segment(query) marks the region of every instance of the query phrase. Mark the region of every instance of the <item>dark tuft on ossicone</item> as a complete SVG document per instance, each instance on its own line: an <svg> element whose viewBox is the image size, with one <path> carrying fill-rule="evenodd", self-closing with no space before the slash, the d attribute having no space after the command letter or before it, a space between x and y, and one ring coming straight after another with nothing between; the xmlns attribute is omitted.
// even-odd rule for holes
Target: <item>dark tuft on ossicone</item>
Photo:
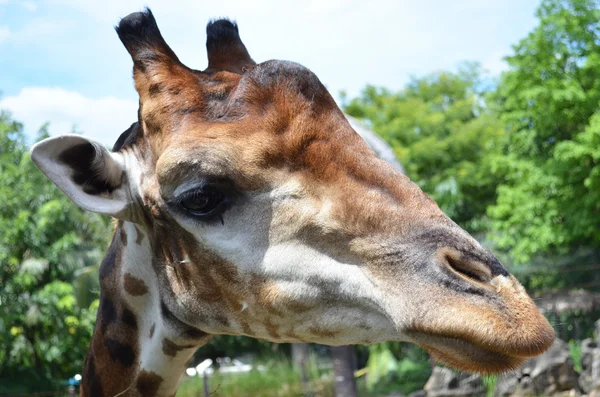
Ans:
<svg viewBox="0 0 600 397"><path fill-rule="evenodd" d="M145 32L155 30L159 30L155 19L150 9L146 7L143 11L132 13L121 19L118 26L115 28L119 35L125 35L127 34L135 36L146 36Z"/></svg>
<svg viewBox="0 0 600 397"><path fill-rule="evenodd" d="M208 23L206 28L207 38L206 46L208 51L212 51L219 47L228 45L232 43L241 42L237 23L228 19L221 19L217 20L212 20Z"/></svg>
<svg viewBox="0 0 600 397"><path fill-rule="evenodd" d="M120 39L133 58L134 62L138 61L142 62L156 60L157 56L163 55L173 59L178 60L176 56L166 43L161 34L156 21L150 9L146 7L144 11L132 13L122 19L115 29Z"/></svg>
<svg viewBox="0 0 600 397"><path fill-rule="evenodd" d="M227 19L218 19L209 22L206 29L207 35L207 39L206 44L209 61L209 65L208 70L225 70L240 73L245 69L255 65L241 39L239 35L238 27L236 23Z"/></svg>
<svg viewBox="0 0 600 397"><path fill-rule="evenodd" d="M128 49L131 47L140 47L144 45L151 44L157 37L161 37L156 21L150 9L146 8L144 11L132 13L121 19L118 25L115 29L119 37L123 43Z"/></svg>

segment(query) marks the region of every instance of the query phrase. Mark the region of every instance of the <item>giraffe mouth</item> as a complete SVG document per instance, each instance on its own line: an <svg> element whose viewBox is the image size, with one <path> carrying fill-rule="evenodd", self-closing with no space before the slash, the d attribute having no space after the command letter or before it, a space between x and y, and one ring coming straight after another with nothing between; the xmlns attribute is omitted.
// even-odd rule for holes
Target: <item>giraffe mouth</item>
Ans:
<svg viewBox="0 0 600 397"><path fill-rule="evenodd" d="M413 342L427 350L434 360L459 370L475 373L490 374L497 374L507 372L515 369L524 363L527 357L520 357L482 347L474 343L462 339L451 337L419 333L411 333L410 337Z"/></svg>

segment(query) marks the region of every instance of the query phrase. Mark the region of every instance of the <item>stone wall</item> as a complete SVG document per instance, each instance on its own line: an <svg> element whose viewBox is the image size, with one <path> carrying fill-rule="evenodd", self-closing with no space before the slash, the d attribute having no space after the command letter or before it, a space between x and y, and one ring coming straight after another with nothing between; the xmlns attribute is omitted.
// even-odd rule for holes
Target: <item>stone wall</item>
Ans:
<svg viewBox="0 0 600 397"><path fill-rule="evenodd" d="M518 370L499 376L493 397L556 396L577 396L600 397L600 319L596 328L596 339L590 338L582 341L581 373L576 371L569 350L569 345L558 338L554 345L543 355L530 359ZM423 390L413 393L408 397L485 397L486 393L481 376L457 373L447 368L436 367Z"/></svg>

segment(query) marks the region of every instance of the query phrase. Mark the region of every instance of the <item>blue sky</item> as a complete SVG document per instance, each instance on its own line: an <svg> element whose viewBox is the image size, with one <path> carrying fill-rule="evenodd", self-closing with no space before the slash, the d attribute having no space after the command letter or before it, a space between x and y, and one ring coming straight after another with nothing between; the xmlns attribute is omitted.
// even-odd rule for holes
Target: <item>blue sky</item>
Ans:
<svg viewBox="0 0 600 397"><path fill-rule="evenodd" d="M411 76L419 76L445 69L454 69L461 60L478 61L494 76L506 68L501 58L511 53L511 47L535 26L534 12L539 0L410 0L378 0L364 1L342 0L221 0L217 1L183 0L97 0L0 0L0 108L10 110L15 118L25 123L26 132L32 135L44 121L49 121L51 134L68 133L74 125L86 134L109 144L136 119L137 99L131 78L131 61L112 28L120 18L147 5L152 9L165 39L184 63L193 68L202 69L206 66L205 41L205 25L209 19L224 16L237 20L242 38L253 58L258 62L270 59L285 59L299 62L313 70L337 98L341 89L355 97L366 84L382 85L394 89L402 88Z"/></svg>

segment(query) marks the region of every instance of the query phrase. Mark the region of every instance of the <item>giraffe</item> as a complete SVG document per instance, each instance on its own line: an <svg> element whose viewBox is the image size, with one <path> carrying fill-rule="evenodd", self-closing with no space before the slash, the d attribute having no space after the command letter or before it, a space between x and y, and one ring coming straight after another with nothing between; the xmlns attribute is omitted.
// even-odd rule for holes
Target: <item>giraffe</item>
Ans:
<svg viewBox="0 0 600 397"><path fill-rule="evenodd" d="M394 340L415 343L426 349L436 360L462 370L493 374L515 368L527 358L543 353L554 341L554 332L521 285L488 250L452 221L414 183L379 158L354 131L320 80L308 69L293 62L273 60L256 64L240 39L237 24L225 19L210 21L207 27L208 68L200 72L183 65L163 38L149 8L123 18L115 30L132 59L135 88L139 96L138 120L119 137L111 152L99 143L78 134L47 138L33 146L30 156L40 170L79 207L116 218L113 238L100 267L100 303L95 329L85 361L81 396L173 396L186 364L196 349L218 334L250 336L276 342L312 342L336 345Z"/></svg>

